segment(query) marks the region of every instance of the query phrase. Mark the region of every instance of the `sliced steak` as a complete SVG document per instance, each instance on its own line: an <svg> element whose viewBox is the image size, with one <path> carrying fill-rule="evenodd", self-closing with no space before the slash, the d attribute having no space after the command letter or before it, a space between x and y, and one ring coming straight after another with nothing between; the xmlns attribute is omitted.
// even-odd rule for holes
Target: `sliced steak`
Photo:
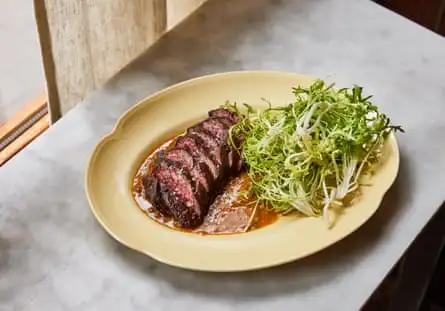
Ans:
<svg viewBox="0 0 445 311"><path fill-rule="evenodd" d="M182 227L188 228L198 226L203 220L212 202L231 176L238 174L242 167L242 161L238 153L232 146L228 140L230 127L240 121L230 110L218 109L209 112L209 118L189 128L184 136L179 136L172 148L164 152L160 152L156 159L152 170L143 180L144 189L146 198L163 214L172 217Z"/></svg>

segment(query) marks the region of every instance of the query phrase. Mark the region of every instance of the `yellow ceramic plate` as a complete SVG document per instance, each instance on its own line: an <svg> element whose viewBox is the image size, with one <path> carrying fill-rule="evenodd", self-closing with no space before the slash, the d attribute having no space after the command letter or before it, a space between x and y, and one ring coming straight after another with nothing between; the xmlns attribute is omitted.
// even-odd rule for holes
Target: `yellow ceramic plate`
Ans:
<svg viewBox="0 0 445 311"><path fill-rule="evenodd" d="M155 222L142 213L132 197L131 186L133 178L139 166L148 153L160 144L199 120L204 119L208 110L215 108L227 100L233 100L254 105L264 105L262 97L277 105L288 103L294 98L290 88L299 85L309 85L313 78L289 73L262 71L247 71L220 74L202 77L175 85L157 93L130 109L118 122L113 132L100 141L93 152L87 169L86 180L86 191L94 215L110 235L123 244L167 264L189 269L211 271L236 271L257 269L289 262L306 256L323 249L342 239L362 225L378 208L384 195L395 179L399 164L398 148L395 138L391 137L385 148L385 156L382 165L371 181L372 186L363 188L362 200L346 210L330 230L321 219L283 217L270 226L249 233L220 236L203 236L171 230Z"/></svg>

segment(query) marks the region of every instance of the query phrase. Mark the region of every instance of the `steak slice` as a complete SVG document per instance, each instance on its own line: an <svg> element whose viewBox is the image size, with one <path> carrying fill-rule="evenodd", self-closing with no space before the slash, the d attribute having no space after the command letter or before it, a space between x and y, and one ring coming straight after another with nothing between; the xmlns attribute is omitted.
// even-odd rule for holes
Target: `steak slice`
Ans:
<svg viewBox="0 0 445 311"><path fill-rule="evenodd" d="M209 118L201 123L200 126L201 127L214 138L219 145L228 144L227 137L228 139L228 132L230 128L230 125L227 125L227 118L225 122L223 118Z"/></svg>
<svg viewBox="0 0 445 311"><path fill-rule="evenodd" d="M179 147L175 147L168 152L165 156L167 163L180 169L181 171L191 184L194 195L200 204L206 205L209 199L210 187L207 173L204 168L194 161L193 157L185 150Z"/></svg>
<svg viewBox="0 0 445 311"><path fill-rule="evenodd" d="M228 132L231 125L227 124L228 119L224 120L221 118L210 118L190 128L188 132L198 136L200 141L205 148L210 152L210 156L217 166L222 165L219 168L224 175L229 167L228 163L229 161L228 155L232 146L228 143Z"/></svg>
<svg viewBox="0 0 445 311"><path fill-rule="evenodd" d="M216 120L221 123L228 129L230 129L230 127L234 125L231 121L231 120L225 117L212 117L208 119L211 120Z"/></svg>
<svg viewBox="0 0 445 311"><path fill-rule="evenodd" d="M227 118L218 116L209 119L203 122L203 127L213 135L223 147L229 151L227 156L228 162L228 167L230 170L232 175L240 172L243 166L243 162L240 155L238 150L233 147L229 140L229 130L231 126L230 120ZM241 143L241 139L238 137L234 137L234 143L239 147ZM225 128L223 132L220 131L221 127Z"/></svg>
<svg viewBox="0 0 445 311"><path fill-rule="evenodd" d="M182 148L188 151L191 156L193 157L195 165L199 165L201 171L205 176L208 184L210 185L213 181L217 179L218 175L217 169L215 165L212 161L207 155L206 151L196 142L195 137L191 136L179 136L176 142L175 148Z"/></svg>
<svg viewBox="0 0 445 311"><path fill-rule="evenodd" d="M228 123L232 126L240 122L242 120L232 112L226 109L219 109L213 110L208 113L210 118L216 118L222 122ZM244 163L238 150L236 150L231 144L231 150L229 154L230 167L236 172L240 172L244 167ZM236 146L241 146L243 139L242 137L233 137Z"/></svg>
<svg viewBox="0 0 445 311"><path fill-rule="evenodd" d="M209 186L208 182L205 178L201 178L200 166L195 162L193 157L186 149L178 147L174 147L165 155L166 159L174 162L181 166L190 176L193 184L197 186L202 187L207 191L209 190Z"/></svg>
<svg viewBox="0 0 445 311"><path fill-rule="evenodd" d="M220 153L223 160L223 165L222 170L224 171L224 175L228 174L233 176L232 167L233 169L234 157L233 147L228 139L229 137L229 130L231 126L230 121L224 118L214 118L210 118L205 121L201 123L202 128L212 136L216 141L219 146L221 146L221 150Z"/></svg>
<svg viewBox="0 0 445 311"><path fill-rule="evenodd" d="M212 118L216 117L219 118L225 118L229 120L232 124L233 125L238 123L241 122L241 119L235 115L235 114L230 111L226 109L220 108L221 109L217 109L209 111L208 115Z"/></svg>
<svg viewBox="0 0 445 311"><path fill-rule="evenodd" d="M161 163L157 164L152 172L152 176L156 179L158 190L157 197L151 202L157 202L162 206L159 210L162 212L168 210L168 215L172 216L178 223L182 227L194 227L201 223L208 209L208 202L199 202L195 196L190 181L186 178L181 170L167 161L161 161ZM154 206L158 209L158 204ZM207 205L201 205L201 203L205 204Z"/></svg>
<svg viewBox="0 0 445 311"><path fill-rule="evenodd" d="M193 137L199 146L204 149L206 153L214 164L217 172L217 177L219 177L222 171L222 167L224 159L222 152L222 148L210 134L204 130L203 130L198 127L191 129L187 134Z"/></svg>

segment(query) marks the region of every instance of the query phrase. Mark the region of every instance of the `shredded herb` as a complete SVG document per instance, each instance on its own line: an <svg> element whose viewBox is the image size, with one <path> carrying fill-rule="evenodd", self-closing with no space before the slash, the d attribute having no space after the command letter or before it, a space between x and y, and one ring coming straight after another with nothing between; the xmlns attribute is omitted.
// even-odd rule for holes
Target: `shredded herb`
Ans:
<svg viewBox="0 0 445 311"><path fill-rule="evenodd" d="M241 152L248 167L248 173L252 181L249 193L257 198L261 206L266 206L279 213L286 214L297 211L309 216L323 216L326 221L330 222L329 209L336 206L342 207L346 196L356 191L360 185L360 178L365 174L370 172L373 166L379 159L384 141L392 131L404 131L400 126L393 126L386 115L378 111L377 107L370 102L371 96L362 97L362 87L355 86L351 89L336 89L333 84L326 86L324 81L316 80L309 88L299 87L293 88L294 102L282 107L273 107L260 111L246 104L241 108L235 103L227 102L224 107L235 112L243 121L230 129L230 141ZM235 144L234 136L245 138L241 148Z"/></svg>

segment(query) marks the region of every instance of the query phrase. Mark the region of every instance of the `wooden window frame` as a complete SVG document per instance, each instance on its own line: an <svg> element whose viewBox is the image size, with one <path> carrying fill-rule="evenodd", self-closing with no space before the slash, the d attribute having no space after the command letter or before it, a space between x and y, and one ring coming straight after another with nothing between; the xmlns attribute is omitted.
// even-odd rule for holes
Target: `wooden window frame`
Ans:
<svg viewBox="0 0 445 311"><path fill-rule="evenodd" d="M3 124L0 125L0 167L4 164L42 133L49 127L50 123L48 112L47 98L46 94L42 94L27 104L18 112Z"/></svg>

